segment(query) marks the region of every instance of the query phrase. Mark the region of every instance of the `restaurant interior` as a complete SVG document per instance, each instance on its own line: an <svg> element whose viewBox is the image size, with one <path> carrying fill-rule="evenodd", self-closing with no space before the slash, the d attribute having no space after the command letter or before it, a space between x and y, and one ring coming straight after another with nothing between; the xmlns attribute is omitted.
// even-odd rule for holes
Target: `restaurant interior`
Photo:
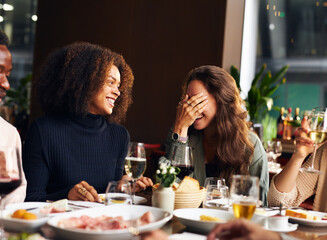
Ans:
<svg viewBox="0 0 327 240"><path fill-rule="evenodd" d="M177 107L182 95L182 84L190 70L202 65L214 65L223 68L235 78L239 77L241 95L247 105L255 76L266 78L281 75L270 87L277 87L271 95L261 96L261 102L257 101L257 115L249 115L247 119L253 123L252 128L259 136L263 145L267 150L269 142L281 142L283 150L274 162L278 164L270 168L270 179L286 165L295 150L295 140L297 128L301 125L301 120L315 107L327 106L327 0L178 0L140 0L127 0L123 1L105 0L90 1L86 0L0 0L0 27L8 36L10 43L9 48L12 54L13 70L9 80L11 89L18 93L15 97L9 95L6 103L0 106L0 115L18 129L23 143L32 121L44 115L35 88L42 64L51 52L74 42L89 42L107 47L122 55L131 68L135 79L131 98L133 102L127 112L126 121L121 124L129 131L131 142L144 142L147 158L147 165L144 175L155 181L155 175L159 165L159 158L165 154L165 143L168 131L175 121ZM288 234L296 239L327 239L327 226L315 228L306 225ZM185 231L185 227L175 219L163 229L170 234ZM312 210L314 198L309 198L299 206L308 210ZM290 135L286 135L285 127L291 126ZM279 132L279 123L283 126L284 134ZM146 192L142 197L149 198ZM266 96L271 101L263 100Z"/></svg>

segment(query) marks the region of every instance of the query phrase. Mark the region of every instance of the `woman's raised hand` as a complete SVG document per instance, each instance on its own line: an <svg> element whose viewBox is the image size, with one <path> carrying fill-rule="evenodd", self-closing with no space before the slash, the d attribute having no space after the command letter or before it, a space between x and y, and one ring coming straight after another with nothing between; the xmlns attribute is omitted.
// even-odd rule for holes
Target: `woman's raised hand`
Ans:
<svg viewBox="0 0 327 240"><path fill-rule="evenodd" d="M96 190L95 190L93 186L91 186L85 181L81 181L81 182L77 184L69 191L68 195L68 199L71 200L89 201L92 202L101 202L101 200L98 195Z"/></svg>
<svg viewBox="0 0 327 240"><path fill-rule="evenodd" d="M185 98L180 101L178 107L177 105L177 110L175 124L175 129L183 129L187 128L193 124L196 119L200 116L205 109L208 103L207 96L203 95L203 93L200 93L191 97L187 96L186 94Z"/></svg>

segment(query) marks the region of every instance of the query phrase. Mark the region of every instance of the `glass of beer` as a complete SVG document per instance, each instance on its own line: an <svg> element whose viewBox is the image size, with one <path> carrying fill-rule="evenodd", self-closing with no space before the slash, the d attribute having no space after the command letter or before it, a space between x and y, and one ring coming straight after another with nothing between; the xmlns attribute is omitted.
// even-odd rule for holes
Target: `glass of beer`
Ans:
<svg viewBox="0 0 327 240"><path fill-rule="evenodd" d="M245 218L250 220L252 217L256 208L257 203L259 199L259 181L258 177L251 176L247 175L234 175L232 181L231 189L230 192L230 196L233 208L235 218Z"/></svg>

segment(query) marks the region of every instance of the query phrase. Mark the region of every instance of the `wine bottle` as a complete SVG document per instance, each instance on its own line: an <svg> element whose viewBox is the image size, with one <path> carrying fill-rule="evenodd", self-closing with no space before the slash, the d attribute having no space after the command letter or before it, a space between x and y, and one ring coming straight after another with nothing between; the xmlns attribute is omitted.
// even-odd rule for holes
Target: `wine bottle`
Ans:
<svg viewBox="0 0 327 240"><path fill-rule="evenodd" d="M277 138L282 138L283 136L284 121L285 119L284 113L285 109L286 108L282 107L280 109L280 114L277 120Z"/></svg>
<svg viewBox="0 0 327 240"><path fill-rule="evenodd" d="M283 139L291 140L292 136L292 126L290 122L293 121L292 112L292 108L288 108L288 113L286 117L285 118L284 122L283 126L284 124L283 135Z"/></svg>
<svg viewBox="0 0 327 240"><path fill-rule="evenodd" d="M301 110L297 107L295 110L295 112L293 120L294 121L297 123L295 124L294 125L293 123L292 132L292 139L296 139L295 138L297 134L298 127L294 126L297 124L297 125L300 125L301 123L301 119L299 115L300 111Z"/></svg>

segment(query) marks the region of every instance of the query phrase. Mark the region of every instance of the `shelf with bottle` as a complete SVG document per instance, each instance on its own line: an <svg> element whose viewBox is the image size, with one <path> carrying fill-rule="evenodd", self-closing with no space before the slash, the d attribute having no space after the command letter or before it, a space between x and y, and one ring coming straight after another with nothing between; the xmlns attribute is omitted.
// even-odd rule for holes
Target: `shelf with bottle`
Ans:
<svg viewBox="0 0 327 240"><path fill-rule="evenodd" d="M295 138L297 134L297 130L301 125L301 119L299 115L300 111L298 107L295 109L295 113L293 118L292 115L292 108L288 108L288 113L285 117L284 113L285 109L286 108L282 107L280 109L280 114L277 121L277 134L276 138L281 139L288 140L295 139Z"/></svg>

